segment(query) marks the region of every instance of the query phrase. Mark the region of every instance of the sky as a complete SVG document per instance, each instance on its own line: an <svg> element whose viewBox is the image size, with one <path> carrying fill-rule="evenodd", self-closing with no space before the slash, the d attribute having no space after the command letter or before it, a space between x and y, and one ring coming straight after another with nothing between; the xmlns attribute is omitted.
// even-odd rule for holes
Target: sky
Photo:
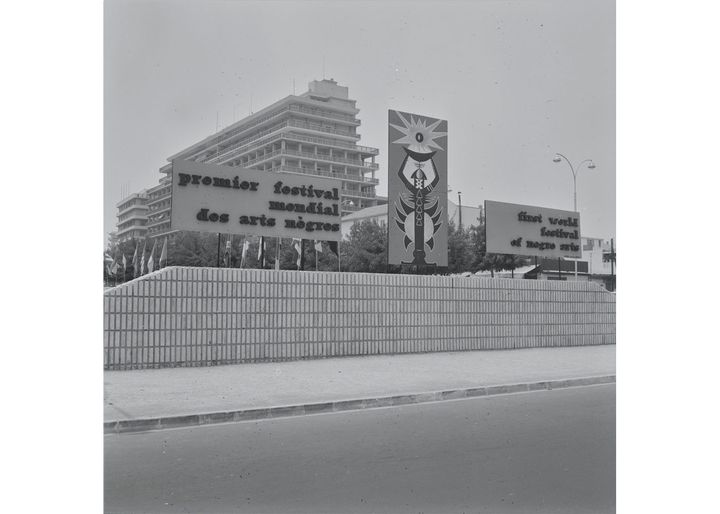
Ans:
<svg viewBox="0 0 720 514"><path fill-rule="evenodd" d="M577 168L577 193L583 237L615 238L615 2L610 0L418 1L325 1L105 0L104 15L104 232L115 230L117 203L123 195L156 185L166 158L228 125L294 92L302 94L310 81L331 77L348 90L360 110L359 144L379 148L378 194L387 194L387 109L395 109L448 120L448 167L449 199L457 203L460 190L463 204L477 206L488 200L573 210L573 177L569 164L552 162L556 151L568 157L573 165L592 158L596 169Z"/></svg>

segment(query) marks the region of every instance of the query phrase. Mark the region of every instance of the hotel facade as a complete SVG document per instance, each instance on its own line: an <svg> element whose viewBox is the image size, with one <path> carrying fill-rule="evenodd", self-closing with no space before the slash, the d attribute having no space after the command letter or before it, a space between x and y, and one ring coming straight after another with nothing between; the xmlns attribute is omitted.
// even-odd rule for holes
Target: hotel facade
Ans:
<svg viewBox="0 0 720 514"><path fill-rule="evenodd" d="M342 216L387 201L376 196L378 149L359 145L360 135L356 132L360 125L356 101L349 98L348 87L339 86L333 79L310 82L308 91L299 95L290 95L251 115L168 157L168 163L160 168L161 178L156 186L122 200L118 205L118 222L117 239L121 241L136 237L156 237L170 232L170 209L172 160L178 159L229 166L238 166L271 172L284 172L341 179ZM133 229L128 228L129 219L133 220ZM128 203L133 204L133 211L128 211Z"/></svg>

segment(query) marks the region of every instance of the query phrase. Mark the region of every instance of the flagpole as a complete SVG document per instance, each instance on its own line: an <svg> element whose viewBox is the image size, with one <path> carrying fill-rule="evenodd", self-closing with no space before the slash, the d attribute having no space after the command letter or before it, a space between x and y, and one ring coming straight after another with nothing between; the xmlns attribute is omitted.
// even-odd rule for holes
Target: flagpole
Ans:
<svg viewBox="0 0 720 514"><path fill-rule="evenodd" d="M319 271L318 262L318 257L319 251L318 253L317 248L315 248L316 265L315 269L316 267L315 271Z"/></svg>
<svg viewBox="0 0 720 514"><path fill-rule="evenodd" d="M218 233L217 236L217 262L216 267L220 268L220 241L221 233Z"/></svg>
<svg viewBox="0 0 720 514"><path fill-rule="evenodd" d="M266 251L266 245L265 236L261 236L261 242L262 252L261 265L262 269L266 269L265 267L267 263L266 264L267 258Z"/></svg>
<svg viewBox="0 0 720 514"><path fill-rule="evenodd" d="M276 269L279 270L280 268L280 254L281 238L277 236L276 255Z"/></svg>
<svg viewBox="0 0 720 514"><path fill-rule="evenodd" d="M305 271L305 240L302 238L300 238L300 259L298 262L298 271Z"/></svg>
<svg viewBox="0 0 720 514"><path fill-rule="evenodd" d="M245 263L246 254L246 250L245 245L247 241L247 236L243 234L242 239L240 267L240 269L242 269Z"/></svg>
<svg viewBox="0 0 720 514"><path fill-rule="evenodd" d="M241 252L241 256L239 265L239 269L241 269L243 268L244 260L244 241L246 236L242 236L241 239L241 246L240 244Z"/></svg>
<svg viewBox="0 0 720 514"><path fill-rule="evenodd" d="M166 236L164 247L165 247L167 251L165 261L165 267L168 267L169 265L169 261L170 251L168 243L168 236Z"/></svg>

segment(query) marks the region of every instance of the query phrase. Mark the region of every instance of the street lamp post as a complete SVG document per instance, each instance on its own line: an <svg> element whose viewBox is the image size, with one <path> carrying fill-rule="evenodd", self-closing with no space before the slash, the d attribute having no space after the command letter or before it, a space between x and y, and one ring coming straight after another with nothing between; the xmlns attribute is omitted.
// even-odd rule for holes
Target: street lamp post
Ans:
<svg viewBox="0 0 720 514"><path fill-rule="evenodd" d="M577 173L582 166L587 163L587 169L595 169L596 167L591 159L587 159L581 162L575 167L572 164L567 157L557 152L552 162L559 163L563 160L569 165L573 178L573 210L577 213L577 192L576 185ZM577 279L577 260L574 260L574 275L576 281Z"/></svg>
<svg viewBox="0 0 720 514"><path fill-rule="evenodd" d="M584 164L588 163L588 169L595 169L596 167L591 159L587 159L578 164L575 168L567 157L560 153L556 153L554 159L553 157L553 162L558 163L564 160L570 167L572 173L573 179L574 197L573 210L577 213L577 200L576 183L577 173L576 168L579 172L580 167Z"/></svg>

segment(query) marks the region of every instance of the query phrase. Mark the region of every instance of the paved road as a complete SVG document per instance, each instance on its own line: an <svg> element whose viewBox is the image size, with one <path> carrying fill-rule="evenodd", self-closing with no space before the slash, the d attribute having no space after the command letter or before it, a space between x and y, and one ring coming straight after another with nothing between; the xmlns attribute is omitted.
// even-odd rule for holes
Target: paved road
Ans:
<svg viewBox="0 0 720 514"><path fill-rule="evenodd" d="M570 513L574 514L615 512L615 385L606 385L470 399L378 409L142 433L105 436L105 512L281 513Z"/></svg>

